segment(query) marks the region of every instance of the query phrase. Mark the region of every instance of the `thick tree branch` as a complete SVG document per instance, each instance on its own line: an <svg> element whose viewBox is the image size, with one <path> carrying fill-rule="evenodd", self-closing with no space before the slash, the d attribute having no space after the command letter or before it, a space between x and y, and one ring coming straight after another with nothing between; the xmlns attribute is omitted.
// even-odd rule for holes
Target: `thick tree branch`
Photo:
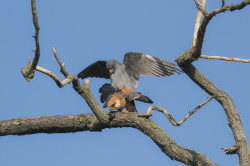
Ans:
<svg viewBox="0 0 250 166"><path fill-rule="evenodd" d="M210 20L216 15L223 12L227 11L231 11L243 9L246 6L250 4L249 0L242 1L241 3L237 4L233 4L226 6L223 7L219 9L216 9L210 12L209 13L206 9L202 8L202 2L201 4L198 0L194 0L196 4L196 6L203 14L205 16L201 23L201 24L197 32L196 42L194 41L192 42L196 44L194 45L193 46L192 51L194 52L192 57L189 57L188 60L189 61L191 62L195 60L200 57L201 53L202 45L203 45L204 35L206 31L207 26Z"/></svg>
<svg viewBox="0 0 250 166"><path fill-rule="evenodd" d="M201 55L200 58L207 59L213 59L220 60L233 61L237 62L250 63L250 59L246 59L236 58L223 57L219 56L213 56Z"/></svg>
<svg viewBox="0 0 250 166"><path fill-rule="evenodd" d="M176 160L188 165L192 165L196 166L198 165L215 166L216 164L212 162L202 154L182 147L177 144L156 124L151 120L146 118L138 117L137 113L127 113L115 112L108 115L112 117L109 124L102 123L98 120L94 114L69 115L45 117L25 118L8 120L0 122L0 136L9 135L20 135L42 133L63 133L83 131L100 131L106 128L130 127L135 128L139 130L151 138L160 148L164 153L172 159Z"/></svg>
<svg viewBox="0 0 250 166"><path fill-rule="evenodd" d="M199 0L194 0L197 8L205 17L207 17L209 13L205 8L206 2L206 0L202 0L202 2L199 2ZM200 17L200 19L201 19L200 15L199 17L200 13L198 11L197 15L198 19Z"/></svg>
<svg viewBox="0 0 250 166"><path fill-rule="evenodd" d="M196 19L195 22L194 32L192 41L192 45L193 47L196 43L197 39L197 32L201 24L202 16L202 12L199 10L197 13ZM195 4L199 3L198 6L199 4L200 8L204 9L204 8L206 4L206 0L202 1L201 5L199 2L200 1L194 1L197 3Z"/></svg>
<svg viewBox="0 0 250 166"><path fill-rule="evenodd" d="M241 122L238 112L232 100L229 95L228 95L217 87L203 75L191 64L187 65L186 63L183 67L182 63L178 62L179 65L186 74L199 86L206 92L211 95L213 95L216 100L222 105L227 116L228 122L229 125L233 133L236 144L238 148L237 153L239 156L240 161L241 165L246 166L248 166L250 161L249 154L247 139L246 138Z"/></svg>
<svg viewBox="0 0 250 166"><path fill-rule="evenodd" d="M39 33L40 27L38 21L38 17L36 7L36 0L31 0L32 14L33 18L33 22L35 29L35 36L33 36L35 39L36 48L35 51L35 56L34 60L32 60L24 67L23 67L21 71L25 79L29 82L34 76L35 71L40 57L40 50L39 37Z"/></svg>
<svg viewBox="0 0 250 166"><path fill-rule="evenodd" d="M154 110L156 110L161 112L165 115L172 125L177 126L179 126L183 124L190 116L196 112L203 106L211 100L214 98L212 97L210 97L207 99L202 103L198 105L195 109L190 112L179 122L176 121L173 116L169 113L168 112L167 110L161 107L153 106L149 106L148 109L147 113L144 113L138 115L141 117L148 117L152 116L153 113L151 112Z"/></svg>
<svg viewBox="0 0 250 166"><path fill-rule="evenodd" d="M92 94L90 90L90 87L89 80L85 80L83 86L81 86L79 80L74 80L73 83L73 87L78 94L85 100L90 108L99 120L104 124L109 124L110 122L110 118L107 112L102 109Z"/></svg>
<svg viewBox="0 0 250 166"><path fill-rule="evenodd" d="M246 5L250 4L249 1L244 1L240 3L235 5L229 5L213 11L204 17L200 26L197 32L197 40L194 46L179 56L176 60L178 64L185 73L200 87L206 92L215 98L222 106L227 116L228 123L233 133L236 144L237 150L236 150L239 157L240 165L243 166L249 166L250 162L250 158L247 140L244 132L238 112L230 96L221 90L217 87L209 80L194 67L191 63L195 60L200 57L203 43L204 35L205 37L206 28L209 22L215 15L228 10L232 11L238 9L243 9Z"/></svg>

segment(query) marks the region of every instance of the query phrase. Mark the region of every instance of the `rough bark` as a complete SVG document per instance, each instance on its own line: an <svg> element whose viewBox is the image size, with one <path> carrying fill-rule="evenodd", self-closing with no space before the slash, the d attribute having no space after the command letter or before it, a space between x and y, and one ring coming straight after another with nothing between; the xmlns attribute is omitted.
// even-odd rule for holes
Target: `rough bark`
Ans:
<svg viewBox="0 0 250 166"><path fill-rule="evenodd" d="M212 166L217 165L202 154L182 147L174 142L167 134L167 133L151 120L147 118L139 117L137 113L127 113L116 112L112 113L108 113L109 120L109 124L104 124L99 121L94 114L69 115L59 116L43 117L25 118L8 120L0 122L0 136L11 135L21 135L41 133L63 133L85 131L101 131L106 128L130 127L135 128L139 130L152 139L159 147L164 153L172 159L176 160L188 165L201 165Z"/></svg>
<svg viewBox="0 0 250 166"><path fill-rule="evenodd" d="M242 1L241 3L237 4L232 4L210 12L206 11L202 6L198 0L195 0L198 9L203 13L204 17L198 30L197 31L197 36L195 44L188 50L186 51L175 60L182 69L190 78L192 80L200 87L206 92L212 96L220 103L223 108L225 112L227 117L228 123L233 133L235 141L234 149L237 149L233 151L238 154L240 163L241 166L250 166L250 155L247 141L241 122L240 117L236 108L230 96L226 93L218 88L199 71L191 63L199 58L200 58L202 50L203 42L207 26L212 18L217 14L222 13L220 12L239 10L243 8L249 4L249 2Z"/></svg>

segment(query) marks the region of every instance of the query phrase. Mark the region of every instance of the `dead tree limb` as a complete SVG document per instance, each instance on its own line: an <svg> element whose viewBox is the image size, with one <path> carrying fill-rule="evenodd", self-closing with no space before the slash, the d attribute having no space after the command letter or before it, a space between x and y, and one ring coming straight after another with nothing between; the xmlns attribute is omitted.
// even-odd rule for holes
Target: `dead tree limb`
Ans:
<svg viewBox="0 0 250 166"><path fill-rule="evenodd" d="M148 107L148 111L145 113L140 114L137 116L144 117L148 117L152 116L153 112L151 111L156 110L162 112L173 126L179 126L183 124L188 118L200 109L200 108L213 99L213 97L210 97L208 98L202 103L198 105L195 109L190 112L179 122L177 122L174 118L165 108L154 106L150 106Z"/></svg>
<svg viewBox="0 0 250 166"><path fill-rule="evenodd" d="M23 67L21 71L25 79L29 82L34 76L35 70L36 72L36 67L38 63L40 56L40 50L39 37L40 25L39 27L38 16L36 6L36 0L31 0L31 6L32 10L33 22L35 29L35 35L33 36L35 40L36 49L35 50L35 55L34 60L32 60L24 67Z"/></svg>
<svg viewBox="0 0 250 166"><path fill-rule="evenodd" d="M194 31L192 42L192 46L193 46L197 43L195 43L197 40L197 34L198 28L199 28L201 23L202 17L203 16L201 11L198 11L197 14L195 22ZM201 8L204 8L206 4L206 0L204 0L200 5ZM200 2L195 2L198 3Z"/></svg>
<svg viewBox="0 0 250 166"><path fill-rule="evenodd" d="M250 59L246 59L236 58L223 57L219 56L213 56L201 55L200 58L207 59L223 60L228 61L241 62L246 63L250 63Z"/></svg>
<svg viewBox="0 0 250 166"><path fill-rule="evenodd" d="M204 15L204 17L199 28L197 32L197 38L194 46L180 55L176 60L178 64L182 69L190 78L192 80L200 87L206 92L212 96L220 103L224 110L227 116L228 123L233 133L235 141L235 147L237 147L236 154L238 154L240 163L241 166L249 166L250 162L250 158L247 140L241 123L240 117L236 108L230 96L226 93L220 89L209 80L198 70L191 63L196 60L200 57L202 49L203 43L204 38L207 26L210 20L216 15L222 12L229 11L239 10L250 4L250 1L243 1L238 4L232 4L213 11L207 13L205 9L200 7L201 5L195 0L197 7Z"/></svg>
<svg viewBox="0 0 250 166"><path fill-rule="evenodd" d="M139 130L152 139L162 151L164 153L169 157L174 160L176 160L188 165L192 165L196 166L198 165L215 166L216 164L211 161L206 157L202 154L182 147L174 142L167 134L167 133L151 120L146 118L138 117L136 113L126 113L116 112L111 114L112 117L109 124L105 124L99 121L94 114L69 115L59 116L43 117L27 118L13 119L0 122L0 136L9 135L20 135L40 133L63 133L85 131L100 131L106 128L111 128L130 127L135 128Z"/></svg>
<svg viewBox="0 0 250 166"><path fill-rule="evenodd" d="M53 72L46 69L42 67L38 66L36 66L36 70L46 75L47 75L53 79L58 86L59 87L61 88L66 85L72 82L73 77L71 78L67 78L62 81L60 81L60 80Z"/></svg>

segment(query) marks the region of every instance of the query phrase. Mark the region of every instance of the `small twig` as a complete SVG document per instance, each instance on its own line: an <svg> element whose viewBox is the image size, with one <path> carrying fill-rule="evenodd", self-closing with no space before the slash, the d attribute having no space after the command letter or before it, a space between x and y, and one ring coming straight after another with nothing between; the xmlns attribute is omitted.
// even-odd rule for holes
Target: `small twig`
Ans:
<svg viewBox="0 0 250 166"><path fill-rule="evenodd" d="M46 69L42 67L38 66L36 66L36 70L47 75L53 79L58 86L59 87L61 88L68 84L72 82L73 80L78 79L78 77L72 74L70 74L66 71L64 63L61 62L55 49L53 47L52 50L56 59L56 60L61 68L61 70L60 70L62 74L66 77L63 81L60 81L60 80L53 72Z"/></svg>
<svg viewBox="0 0 250 166"><path fill-rule="evenodd" d="M225 5L225 0L222 0L222 6L220 7L224 7Z"/></svg>
<svg viewBox="0 0 250 166"><path fill-rule="evenodd" d="M221 148L222 150L226 152L226 154L236 154L238 149L238 148L239 147L235 146L231 148Z"/></svg>
<svg viewBox="0 0 250 166"><path fill-rule="evenodd" d="M25 79L29 82L34 76L35 71L40 57L40 50L39 37L39 33L40 27L38 21L38 17L36 7L36 0L31 0L32 14L33 18L33 22L35 29L35 36L33 36L35 39L36 48L35 51L35 55L34 60L30 61L25 67L23 67L21 71Z"/></svg>
<svg viewBox="0 0 250 166"><path fill-rule="evenodd" d="M61 68L60 70L62 74L66 77L70 74L66 71L65 66L65 64L61 62L55 49L56 48L52 48L52 50L56 59L58 63Z"/></svg>
<svg viewBox="0 0 250 166"><path fill-rule="evenodd" d="M195 24L193 36L192 43L192 47L195 46L197 39L197 33L199 28L201 24L202 16L202 12L199 10L197 13ZM204 8L206 4L206 0L203 0L201 4L198 4L202 7L201 8L205 9ZM197 2L195 3L199 3L201 2Z"/></svg>
<svg viewBox="0 0 250 166"><path fill-rule="evenodd" d="M213 56L201 55L200 58L207 59L215 59L220 60L233 61L237 62L250 63L250 59L246 59L236 58L223 57L219 56Z"/></svg>
<svg viewBox="0 0 250 166"><path fill-rule="evenodd" d="M211 100L214 98L212 97L208 97L210 98L207 98L204 102L199 105L193 110L187 114L184 118L184 119L179 122L176 122L176 121L173 116L169 113L168 112L167 110L161 107L154 106L150 106L148 107L148 111L145 113L140 114L137 116L144 117L148 117L152 116L152 110L156 110L161 112L167 117L171 124L175 126L179 126L185 122L189 117L197 111L203 106Z"/></svg>
<svg viewBox="0 0 250 166"><path fill-rule="evenodd" d="M72 82L73 78L67 78L62 81L60 81L58 77L52 72L46 69L39 66L36 66L36 70L47 75L53 79L58 86L59 87L61 88L68 84ZM75 78L77 78L76 75Z"/></svg>

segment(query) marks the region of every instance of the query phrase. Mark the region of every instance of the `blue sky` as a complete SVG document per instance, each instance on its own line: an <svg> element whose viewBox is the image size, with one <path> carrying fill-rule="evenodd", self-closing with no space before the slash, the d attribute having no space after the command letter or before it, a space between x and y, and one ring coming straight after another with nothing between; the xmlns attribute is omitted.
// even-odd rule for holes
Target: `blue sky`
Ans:
<svg viewBox="0 0 250 166"><path fill-rule="evenodd" d="M98 60L116 59L122 62L124 53L131 51L141 52L174 62L177 56L190 47L193 33L194 22L197 10L192 0L159 1L139 0L110 0L74 1L45 0L36 2L39 14L41 55L39 65L52 71L63 79L50 47L55 47L61 59L70 73L76 74L90 64ZM137 130L128 128L120 129L106 129L101 132L83 132L64 134L41 134L21 136L5 136L0 139L0 147L1 164L5 166L23 165L30 166L58 165L62 166L73 165L98 165L103 164L113 166L141 165L148 166L153 164L159 166L167 165L174 166L181 166L179 162L170 160L149 138ZM30 57L34 55L32 51L35 47L33 38L34 30L31 13L30 1L10 0L4 0L0 6L1 24L0 52L1 56L0 66L2 79L0 88L1 92L0 120L4 120L18 118L89 113L91 112L82 98L72 89L72 84L60 89L49 77L37 72L34 79L29 83L25 81L20 72L21 68L26 65ZM180 127L173 127L161 113L155 113L152 119L160 126L180 145L204 154L219 165L232 166L238 165L238 159L236 155L227 156L220 148L225 147L232 147L234 143L233 136L228 126L225 114L221 106L213 100L201 109ZM235 57L250 59L250 49L250 21L250 6L242 10L223 13L215 17L209 24L204 42L203 55ZM152 99L155 105L166 108L178 121L209 96L184 74L170 77L141 77L138 90ZM239 112L248 141L250 141L249 102L250 64L201 59L193 63L197 68L220 88L226 92L232 97ZM91 79L91 89L94 95L99 99L98 87L109 81L102 79ZM216 2L209 0L207 8L211 10L221 7L220 1ZM145 112L148 104L137 103L138 112ZM240 1L227 0L226 4L239 2Z"/></svg>

